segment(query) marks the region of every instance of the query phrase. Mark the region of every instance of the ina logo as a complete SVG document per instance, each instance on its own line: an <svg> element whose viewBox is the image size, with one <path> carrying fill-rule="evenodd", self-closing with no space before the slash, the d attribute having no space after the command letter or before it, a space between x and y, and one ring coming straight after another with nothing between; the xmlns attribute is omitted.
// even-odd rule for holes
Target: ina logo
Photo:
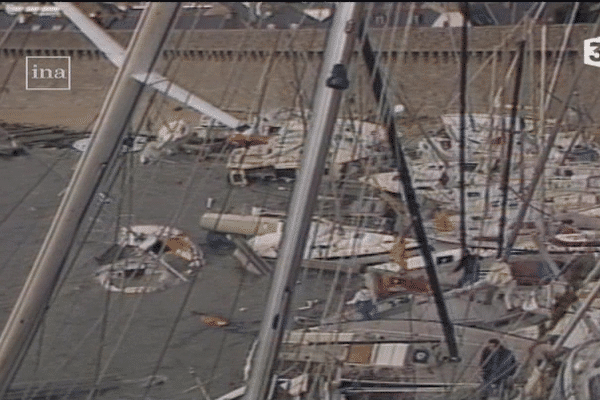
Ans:
<svg viewBox="0 0 600 400"><path fill-rule="evenodd" d="M591 66L600 67L600 37L584 40L584 63Z"/></svg>
<svg viewBox="0 0 600 400"><path fill-rule="evenodd" d="M26 59L26 90L71 90L71 58L68 56L28 56Z"/></svg>

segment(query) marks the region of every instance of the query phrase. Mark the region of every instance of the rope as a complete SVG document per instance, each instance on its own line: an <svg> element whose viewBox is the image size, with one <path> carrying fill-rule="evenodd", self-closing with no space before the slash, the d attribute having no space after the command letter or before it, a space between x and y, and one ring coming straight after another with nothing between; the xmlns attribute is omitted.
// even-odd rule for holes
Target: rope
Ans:
<svg viewBox="0 0 600 400"><path fill-rule="evenodd" d="M525 24L529 16L537 6L537 3L533 3L532 5L523 16L519 22L509 31L500 43L492 48L492 55L487 57L486 59L475 73L473 73L467 82L467 86L471 85L472 82L484 71L487 66L494 58L494 54L499 50L507 45L508 41L516 34L521 27L521 25ZM540 2L535 15L532 20L536 21L539 17L541 12L545 7L546 2ZM448 103L445 109L449 109L452 104L458 99L459 94L457 92L451 99Z"/></svg>
<svg viewBox="0 0 600 400"><path fill-rule="evenodd" d="M43 183L46 178L51 172L55 172L54 167L60 162L64 160L67 151L65 151L55 159L39 178L36 181L33 186L28 189L24 194L14 205L9 211L8 213L4 215L0 221L0 229L8 219L13 216L16 211L31 194ZM59 173L58 175L62 177Z"/></svg>

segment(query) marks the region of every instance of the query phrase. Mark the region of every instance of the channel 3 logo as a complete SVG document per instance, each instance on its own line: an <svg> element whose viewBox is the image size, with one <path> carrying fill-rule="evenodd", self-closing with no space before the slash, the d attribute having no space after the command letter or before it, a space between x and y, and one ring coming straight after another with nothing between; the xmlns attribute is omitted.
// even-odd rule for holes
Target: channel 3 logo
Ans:
<svg viewBox="0 0 600 400"><path fill-rule="evenodd" d="M600 37L584 40L584 63L591 66L600 67Z"/></svg>

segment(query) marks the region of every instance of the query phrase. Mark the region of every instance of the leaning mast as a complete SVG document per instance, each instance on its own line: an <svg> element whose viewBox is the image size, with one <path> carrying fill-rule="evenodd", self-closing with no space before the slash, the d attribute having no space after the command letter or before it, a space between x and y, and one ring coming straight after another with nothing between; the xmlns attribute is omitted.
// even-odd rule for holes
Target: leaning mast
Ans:
<svg viewBox="0 0 600 400"><path fill-rule="evenodd" d="M516 124L517 112L519 100L523 66L525 45L525 41L520 41L517 66L517 71L515 81L515 85L513 93L513 100L508 141L506 149L506 157L502 175L501 188L502 194L501 215L499 223L498 248L497 259L502 256L504 241L504 234L506 222L506 211L508 199L508 195L513 147L514 137L516 129ZM521 127L521 143L523 143L523 127Z"/></svg>
<svg viewBox="0 0 600 400"><path fill-rule="evenodd" d="M342 95L342 90L348 87L346 67L350 59L358 27L357 21L363 3L341 3L336 3L336 9L323 57L323 63L316 90L314 105L314 115L306 144L302 166L292 195L282 243L277 262L268 300L259 335L257 354L244 398L246 400L262 400L266 398L269 390L276 356L282 340L292 294L307 238L311 219L318 190L324 170L328 150Z"/></svg>
<svg viewBox="0 0 600 400"><path fill-rule="evenodd" d="M412 219L412 226L419 244L426 271L446 341L451 361L455 362L459 360L458 348L453 325L450 319L441 288L425 230L415 190L413 186L407 162L401 145L395 121L392 114L383 75L377 64L377 58L368 36L364 30L364 26L361 26L362 56L372 78L372 90L377 101L380 105L379 109L382 115L382 119L387 125L387 131L390 147L398 166L398 171L404 191L404 198Z"/></svg>
<svg viewBox="0 0 600 400"><path fill-rule="evenodd" d="M31 343L42 320L76 235L83 221L87 209L97 192L98 184L105 175L108 166L120 148L127 124L142 93L144 85L134 80L134 75L142 73L148 74L154 66L180 7L179 3L151 3L142 15L128 47L124 62L117 72L105 102L100 113L87 150L81 158L30 273L0 338L0 398L4 397Z"/></svg>

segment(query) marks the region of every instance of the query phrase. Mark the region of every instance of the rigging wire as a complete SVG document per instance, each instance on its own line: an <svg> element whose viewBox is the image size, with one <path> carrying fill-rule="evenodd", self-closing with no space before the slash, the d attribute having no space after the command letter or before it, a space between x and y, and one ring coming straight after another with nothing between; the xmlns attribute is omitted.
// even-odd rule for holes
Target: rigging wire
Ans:
<svg viewBox="0 0 600 400"><path fill-rule="evenodd" d="M533 21L537 21L547 2L542 2L540 3L533 3L532 5L525 13L517 24L513 26L500 42L500 43L493 47L491 51L492 55L488 56L481 64L481 65L470 77L467 82L467 86L471 85L474 80L485 70L488 65L494 58L494 54L507 45L508 41L512 39L517 34L521 25L525 24L531 13L535 10L537 5L537 10L533 18ZM453 103L458 99L459 93L452 96L445 109L450 109Z"/></svg>
<svg viewBox="0 0 600 400"><path fill-rule="evenodd" d="M345 301L353 276L353 272L349 267L346 271L346 279L340 295L340 300L337 307L336 315L341 315ZM351 253L357 255L356 248L359 244L360 240L356 240L358 235L360 235L360 231L364 229L364 224L366 223L366 219L362 218L355 224L355 233L352 242L352 248ZM358 197L359 204L363 204L366 196L374 197L376 188L366 184L366 181L365 184L361 185ZM371 163L367 163L365 173L368 176L370 172ZM363 275L364 284L370 286L368 282L368 275ZM356 257L351 258L357 263ZM372 291L376 288L370 287ZM378 200L382 202L382 199ZM375 165L373 165L374 169Z"/></svg>
<svg viewBox="0 0 600 400"><path fill-rule="evenodd" d="M74 266L75 262L83 248L83 245L86 241L86 239L91 232L91 229L94 224L93 223L98 217L102 208L102 203L96 212L92 217L92 222L84 233L84 238L79 246L75 251L73 256L71 258L71 262L65 264L67 264L64 272L59 279L56 286L56 289L51 299L49 300L47 308L50 309L55 302L58 298L62 287L71 271ZM32 395L32 398L49 383L51 379L48 379L43 383L36 389ZM62 370L59 369L54 371L56 374ZM64 330L68 324L64 324ZM67 366L66 362L63 367ZM108 187L112 186L112 184Z"/></svg>
<svg viewBox="0 0 600 400"><path fill-rule="evenodd" d="M333 283L330 288L330 289L326 304L321 317L322 323L326 320L330 305L333 300L334 295L334 291L337 287L337 283L341 272L342 263L339 263L336 268ZM346 276L343 287L341 289L340 298L335 315L340 316L342 312L345 301L345 297L347 296L353 274L350 268L345 270ZM354 228L355 232L353 236L351 253L356 255L356 248L358 245L357 237L365 221L364 219L360 219ZM365 191L368 187L362 184L360 193L357 200L359 205L361 206L364 202ZM372 15L373 6L371 5L367 12L367 20L370 20L370 15ZM380 48L383 48L385 44L385 35L380 42ZM355 71L355 81L358 74L358 72L355 67L351 70ZM393 37L395 30L390 31L390 37ZM393 6L397 11L397 3ZM358 95L362 97L362 92ZM339 316L336 320L340 321ZM400 12L395 14L399 16Z"/></svg>
<svg viewBox="0 0 600 400"><path fill-rule="evenodd" d="M195 273L193 276L188 289L182 305L179 310L172 327L163 351L160 356L155 371L152 375L153 377L158 370L163 356L168 344L181 317L184 308L199 273ZM182 202L181 202L180 206L171 219L171 223L179 219L184 204L188 197L190 188L196 174L199 165L194 166L194 171L189 177L189 182L185 190ZM106 372L110 364L110 361L119 347L118 344L111 356L107 361L103 370L98 376L97 381L99 383ZM180 35L179 41L177 43L179 48L185 36L186 35ZM171 68L173 62L169 62L166 68L167 70ZM143 123L143 119L142 118L138 127L138 133ZM121 336L123 338L128 329L124 329ZM132 192L130 192L130 205L132 205ZM94 391L90 392L90 396L94 396ZM200 11L196 15L196 21L199 16ZM133 173L129 174L131 182ZM150 385L146 391L150 390ZM130 185L130 189L132 190L132 185ZM177 71L178 67L174 69ZM199 267L202 267L202 263ZM132 313L133 316L136 313ZM187 35L189 40L189 35ZM173 224L168 225L172 226Z"/></svg>
<svg viewBox="0 0 600 400"><path fill-rule="evenodd" d="M229 188L228 193L231 194L233 189L234 188ZM223 206L223 209L225 208L228 202L226 201ZM159 366L160 364L160 360L158 364ZM222 213L223 210L220 212ZM168 338L167 340L169 340Z"/></svg>
<svg viewBox="0 0 600 400"><path fill-rule="evenodd" d="M330 234L330 243L332 240L336 229L335 225L341 224L342 218L340 211L339 199L344 196L347 190L347 185L344 185L345 180L341 182L341 190L338 194L338 191L335 182L330 182L329 188L332 192L333 197L336 202L334 202L334 215L335 221ZM322 322L326 318L332 301L335 290L338 284L339 276L341 272L342 262L340 261L337 265L327 298L321 318ZM345 125L349 123L352 127L352 131L354 135L354 141L358 144L361 140L360 131L356 132L354 125L355 121L351 114L349 109L347 109L349 116L343 120L339 120L337 125L343 134ZM330 152L332 171L336 155L341 141L337 141L335 151L332 155ZM355 223L351 230L355 230L354 236L358 235L364 220L361 220L359 225ZM317 278L318 281L322 280L323 269L321 269ZM357 73L355 63L351 68L355 77ZM362 202L362 196L359 195L358 202ZM344 93L345 96L351 97L351 95ZM354 243L356 238L355 236L352 242ZM354 85L354 90L356 90L356 85ZM353 243L353 248L356 246ZM350 79L353 81L356 79ZM350 227L346 227L347 230Z"/></svg>
<svg viewBox="0 0 600 400"><path fill-rule="evenodd" d="M490 111L490 129L487 138L488 145L487 152L491 154L492 148L492 136L495 131L495 125L494 118L496 115L495 113L500 103L500 97L504 95L504 90L508 85L510 79L516 67L519 56L516 55L511 64L505 76L503 85L498 90L494 97L493 92L495 89L495 80L492 86L492 90L490 93L490 99L489 103ZM480 236L483 236L489 210L489 190L492 180L493 170L492 166L493 158L488 158L486 185L486 189L484 197L484 217L481 221L480 228ZM539 6L538 11L529 25L529 31L531 32L535 22L539 16L543 6ZM497 57L496 51L492 54L493 62L492 66L495 73ZM500 117L503 126L505 118L503 112Z"/></svg>
<svg viewBox="0 0 600 400"><path fill-rule="evenodd" d="M319 222L315 222L312 224L315 224L315 226L318 225ZM299 84L296 86L301 86ZM305 271L306 271L306 270L305 269Z"/></svg>
<svg viewBox="0 0 600 400"><path fill-rule="evenodd" d="M299 58L303 60L303 64L300 70L298 70L297 61L298 61L296 57L292 63L292 68L294 79L293 83L295 91L293 100L292 101L292 108L298 107L300 111L300 115L303 125L305 137L308 133L308 120L312 105L312 98L307 98L303 94L302 83L308 71L309 59L308 54L308 50L295 50L294 45L300 30L307 18L307 14L303 14L298 25L298 29L293 30L287 46L292 56L298 54ZM319 31L314 28L310 30L311 34L311 42L316 41ZM308 7L313 7L315 3L311 2ZM320 58L318 62L323 62Z"/></svg>
<svg viewBox="0 0 600 400"><path fill-rule="evenodd" d="M30 190L28 190L25 194L14 206L9 212L0 219L0 227L10 218L19 206L41 183L50 172L54 172L53 167L59 163L66 154L64 151L51 165ZM17 57L11 65L0 90L0 100L7 90L7 86L12 77L19 59ZM12 32L19 18L15 16L11 24L0 41L0 47ZM32 30L28 30L20 46L22 50L28 41L31 34Z"/></svg>
<svg viewBox="0 0 600 400"><path fill-rule="evenodd" d="M232 320L235 311L239 306L238 302L240 298L243 286L248 278L248 272L247 268L244 268L240 279L234 294L234 298L232 302L228 313L226 317L228 320ZM209 385L206 387L208 392L212 386L212 382L216 379L217 369L222 360L221 359L222 353L223 353L226 340L229 335L230 334L226 332L222 337L219 346L215 360L212 364L209 376ZM263 201L263 205L265 204L270 194L268 192L264 192Z"/></svg>
<svg viewBox="0 0 600 400"><path fill-rule="evenodd" d="M48 168L45 172L32 188L24 195L17 205L18 206L42 183L50 171L54 172L60 177L64 179L64 177L55 170L55 166L61 161L63 161L68 153L68 150L62 152ZM3 270L10 261L14 255L18 253L22 246L30 237L34 232L33 228L25 239L20 242L8 258L6 258L1 269ZM39 365L39 361L41 356L43 329L44 325L43 321L41 326L42 330L39 337L38 351L36 357L34 373L35 374ZM0 222L0 226L16 211L16 207L9 212L7 217ZM33 158L47 166L47 164L43 163L40 158L34 157ZM30 386L27 390L28 391L32 390Z"/></svg>
<svg viewBox="0 0 600 400"><path fill-rule="evenodd" d="M514 244L517 236L523 224L523 219L535 192L536 188L545 166L545 162L550 154L551 148L558 134L566 113L568 106L578 82L584 69L582 64L575 74L568 91L568 95L555 126L548 138L545 146L538 163L535 167L531 183L528 187L525 197L525 201L519 210L515 224L515 226L511 232L510 236L507 241L506 250L503 257L507 260L510 255L510 250ZM594 25L592 35L597 32L600 22L599 17Z"/></svg>
<svg viewBox="0 0 600 400"><path fill-rule="evenodd" d="M0 89L0 102L6 92L8 92L7 86L12 76L14 71L17 64L20 60L17 56L10 66L6 77L2 83L2 87ZM6 41L13 30L17 20L19 18L15 16L13 21L10 27L5 33L4 37L3 37L1 42ZM19 47L22 49L24 48L28 41L32 31L30 28L25 35Z"/></svg>
<svg viewBox="0 0 600 400"><path fill-rule="evenodd" d="M461 4L463 11L462 38L461 58L460 67L460 133L459 156L459 164L460 212L460 232L461 252L462 256L466 256L467 246L466 228L465 173L465 146L466 142L465 137L465 120L467 93L467 88L466 84L467 76L468 50L468 24L470 20L468 1Z"/></svg>
<svg viewBox="0 0 600 400"><path fill-rule="evenodd" d="M340 217L339 214L339 207L338 209L337 206L335 211L337 216L337 221L333 222L332 229L336 230L336 225L339 224ZM316 235L317 229L320 223L318 220L317 222L313 222L313 227L317 227L313 229L313 233L315 233ZM336 149L335 151L334 149L333 155L330 151L330 155L327 157L334 157L335 160ZM322 271L319 271L318 277L320 279L322 275ZM283 360L280 360L279 364L283 364ZM333 164L330 168L331 171L333 168ZM281 369L283 365L280 365L279 369ZM335 191L334 190L334 195L335 195ZM343 129L343 125L342 123L342 127ZM333 197L337 198L337 196ZM336 148L337 150L337 145Z"/></svg>
<svg viewBox="0 0 600 400"><path fill-rule="evenodd" d="M62 161L66 160L66 155L68 154L68 150L63 152L52 162L40 176L36 181L33 186L26 190L26 191L6 214L0 220L0 228L12 217L17 210L29 196L35 192L45 180L51 172L56 172L54 168Z"/></svg>
<svg viewBox="0 0 600 400"><path fill-rule="evenodd" d="M409 98L405 95L406 91L402 83L393 77L401 75L402 68L399 62L395 64L386 75L387 87L390 92L394 92L404 107L403 112L408 120L416 123L418 128L427 141L437 157L447 166L448 162L433 143L429 135L423 127L421 122L417 117L418 111L413 106ZM410 17L414 11L415 3L410 2L409 17L404 28L403 35L398 53L403 58L405 62L408 56L408 40L413 21ZM397 26L400 26L401 19L401 13L398 13L398 19L392 29L391 37L396 37ZM390 51L394 51L390 42ZM373 78L369 77L372 83Z"/></svg>
<svg viewBox="0 0 600 400"><path fill-rule="evenodd" d="M452 26L448 23L446 28L447 28L448 35L450 39L450 43L452 51L451 51L454 61L457 66L457 73L460 73L460 67L461 61L459 51L456 45L456 41L454 35L454 30ZM447 14L450 10L450 3L442 3L442 8L443 6ZM465 23L465 11L461 9L463 18L463 26ZM468 19L467 22L471 22Z"/></svg>
<svg viewBox="0 0 600 400"><path fill-rule="evenodd" d="M323 312L322 311L321 321L325 320L334 297L338 284L343 264L341 260L337 265L327 298ZM366 221L363 217L357 221L353 221L353 225L352 229L354 232L352 235L351 250L349 259L356 263L357 237L362 243L362 229ZM341 292L341 297L342 303L347 292L348 284L353 275L351 267L345 268L346 278L346 283ZM335 199L343 198L346 194L347 185L342 186L341 191L337 194L336 184L332 182L331 187L333 191L333 195ZM364 190L366 186L362 184L360 193L356 201L361 206L364 200ZM335 204L335 217L337 222L341 223L342 218L340 214L340 204ZM360 138L359 132L355 132L355 138L357 142ZM355 120L350 116L349 122L354 124ZM336 313L337 316L341 315L341 309L338 309ZM356 68L351 69L356 73ZM350 96L345 93L344 96ZM351 227L345 227L346 230ZM332 228L332 236L334 231Z"/></svg>
<svg viewBox="0 0 600 400"><path fill-rule="evenodd" d="M104 301L104 308L101 315L101 321L98 346L94 376L94 381L99 383L99 378L102 366L101 364L105 345L106 334L108 323L108 318L110 307L111 297L111 290L106 290ZM124 164L128 171L121 173L121 193L126 193L125 189L128 175L133 175L131 167L131 161L133 157L133 152L126 152ZM117 242L119 233L121 209L124 201L119 201L117 205L117 220L115 226L114 239L115 243ZM121 251L120 251L115 254L111 263L111 267L108 273L108 286L112 285L112 273L114 269L113 264L120 255ZM90 392L88 398L95 398L95 394L97 393L97 389L95 386ZM129 216L133 211L131 201L132 197L131 192L129 197L130 201L129 206ZM130 190L133 190L133 185L130 181Z"/></svg>
<svg viewBox="0 0 600 400"><path fill-rule="evenodd" d="M573 7L572 12L563 37L563 41L560 48L558 58L556 62L555 68L548 88L548 94L544 106L546 113L549 109L551 98L550 93L554 93L554 87L557 81L559 72L562 66L566 47L568 43L570 35L575 19L578 9L579 11L580 2L575 2Z"/></svg>

